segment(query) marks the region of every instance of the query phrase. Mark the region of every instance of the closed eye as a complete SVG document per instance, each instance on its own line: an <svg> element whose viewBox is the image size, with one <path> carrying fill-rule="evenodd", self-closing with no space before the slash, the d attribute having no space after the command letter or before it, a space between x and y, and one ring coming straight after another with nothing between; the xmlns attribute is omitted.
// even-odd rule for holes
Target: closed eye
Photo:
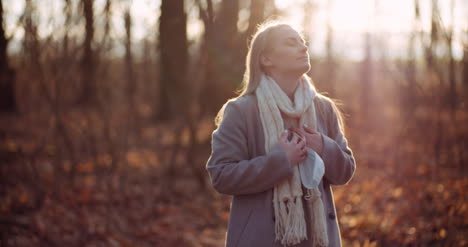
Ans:
<svg viewBox="0 0 468 247"><path fill-rule="evenodd" d="M293 45L301 44L305 44L305 40L301 38L302 39L296 39L298 38L289 37L291 38L287 38L287 44L292 46Z"/></svg>

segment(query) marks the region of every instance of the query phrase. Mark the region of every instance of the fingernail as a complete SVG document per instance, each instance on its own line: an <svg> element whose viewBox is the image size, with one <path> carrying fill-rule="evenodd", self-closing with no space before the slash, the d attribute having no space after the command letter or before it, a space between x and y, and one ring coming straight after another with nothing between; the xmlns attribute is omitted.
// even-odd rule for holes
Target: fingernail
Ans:
<svg viewBox="0 0 468 247"><path fill-rule="evenodd" d="M304 124L304 127L308 127L308 125L306 124Z"/></svg>

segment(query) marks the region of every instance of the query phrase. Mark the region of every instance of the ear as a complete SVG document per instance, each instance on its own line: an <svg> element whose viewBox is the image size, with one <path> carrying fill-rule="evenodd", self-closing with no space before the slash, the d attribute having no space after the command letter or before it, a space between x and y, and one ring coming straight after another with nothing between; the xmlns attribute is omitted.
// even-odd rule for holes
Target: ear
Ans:
<svg viewBox="0 0 468 247"><path fill-rule="evenodd" d="M268 67L273 65L273 64L271 60L268 56L264 55L261 55L260 57L260 61L263 66Z"/></svg>

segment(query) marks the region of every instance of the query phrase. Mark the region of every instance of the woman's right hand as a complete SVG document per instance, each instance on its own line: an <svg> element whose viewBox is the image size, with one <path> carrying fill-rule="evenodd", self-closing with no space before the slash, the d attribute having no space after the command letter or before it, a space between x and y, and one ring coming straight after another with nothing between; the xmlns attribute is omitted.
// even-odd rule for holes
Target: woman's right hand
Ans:
<svg viewBox="0 0 468 247"><path fill-rule="evenodd" d="M305 160L307 156L306 147L306 143L304 139L305 138L301 138L294 132L292 132L293 136L291 140L289 142L288 137L288 130L285 130L280 136L278 142L278 144L287 154L288 159L291 164L295 165L300 163Z"/></svg>

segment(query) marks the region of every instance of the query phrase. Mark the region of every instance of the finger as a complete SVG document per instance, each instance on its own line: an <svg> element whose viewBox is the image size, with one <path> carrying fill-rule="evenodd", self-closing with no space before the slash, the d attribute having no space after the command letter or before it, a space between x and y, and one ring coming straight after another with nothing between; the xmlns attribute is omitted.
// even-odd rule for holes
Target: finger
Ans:
<svg viewBox="0 0 468 247"><path fill-rule="evenodd" d="M293 132L293 134L296 138L296 141L293 143L295 144L299 143L302 139L302 137L295 132Z"/></svg>
<svg viewBox="0 0 468 247"><path fill-rule="evenodd" d="M300 162L302 162L307 158L305 155L303 156L300 157Z"/></svg>
<svg viewBox="0 0 468 247"><path fill-rule="evenodd" d="M306 132L313 133L315 132L315 130L307 125L308 124L303 124L303 127Z"/></svg>
<svg viewBox="0 0 468 247"><path fill-rule="evenodd" d="M306 147L306 143L304 140L299 143L301 148L301 150L305 148Z"/></svg>
<svg viewBox="0 0 468 247"><path fill-rule="evenodd" d="M282 142L283 141L287 140L288 133L286 129L285 131L282 132L279 138Z"/></svg>
<svg viewBox="0 0 468 247"><path fill-rule="evenodd" d="M297 155L300 157L306 155L307 153L306 149L300 149L298 150L297 151Z"/></svg>
<svg viewBox="0 0 468 247"><path fill-rule="evenodd" d="M304 139L303 139L299 137L298 136L298 140L296 144L295 142L297 148L302 148L304 141Z"/></svg>
<svg viewBox="0 0 468 247"><path fill-rule="evenodd" d="M301 162L305 160L307 157L307 153L305 153L301 154L301 156L299 158Z"/></svg>
<svg viewBox="0 0 468 247"><path fill-rule="evenodd" d="M310 133L314 133L315 132L314 129L305 124L304 123L304 127L303 125L305 131L309 132Z"/></svg>
<svg viewBox="0 0 468 247"><path fill-rule="evenodd" d="M293 136L291 140L292 143L296 144L298 141L298 139L297 134L293 134Z"/></svg>
<svg viewBox="0 0 468 247"><path fill-rule="evenodd" d="M303 145L302 142L297 145L299 145L299 149L302 151L304 151L306 145Z"/></svg>
<svg viewBox="0 0 468 247"><path fill-rule="evenodd" d="M295 134L296 138L297 136L297 140L296 144L298 144L303 141L304 141L304 137L298 134Z"/></svg>
<svg viewBox="0 0 468 247"><path fill-rule="evenodd" d="M306 134L304 131L303 134L299 135L301 140L302 141L306 141Z"/></svg>
<svg viewBox="0 0 468 247"><path fill-rule="evenodd" d="M290 129L295 132L299 134L303 133L304 131L301 129L295 127L291 127Z"/></svg>
<svg viewBox="0 0 468 247"><path fill-rule="evenodd" d="M299 139L302 139L303 137L302 132L301 134L297 128L291 128L291 132L296 135L297 135Z"/></svg>
<svg viewBox="0 0 468 247"><path fill-rule="evenodd" d="M305 139L307 135L307 133L304 129L300 129L296 128L297 132L301 137Z"/></svg>
<svg viewBox="0 0 468 247"><path fill-rule="evenodd" d="M310 134L317 134L318 132L313 129L309 127L305 128L306 132Z"/></svg>

